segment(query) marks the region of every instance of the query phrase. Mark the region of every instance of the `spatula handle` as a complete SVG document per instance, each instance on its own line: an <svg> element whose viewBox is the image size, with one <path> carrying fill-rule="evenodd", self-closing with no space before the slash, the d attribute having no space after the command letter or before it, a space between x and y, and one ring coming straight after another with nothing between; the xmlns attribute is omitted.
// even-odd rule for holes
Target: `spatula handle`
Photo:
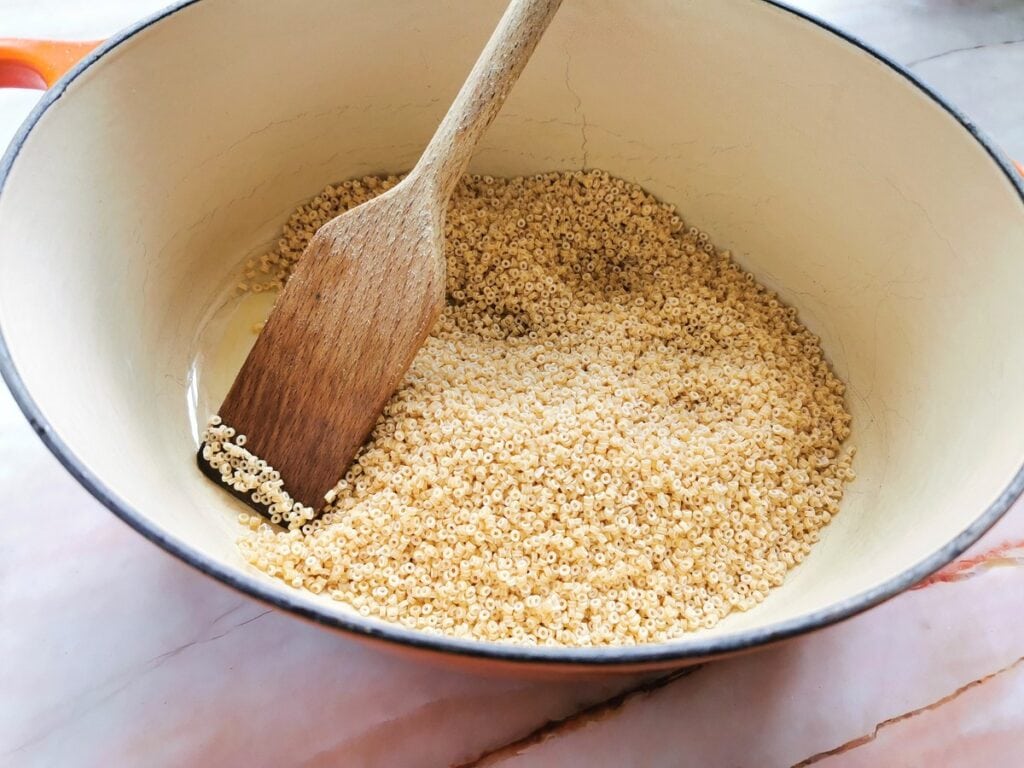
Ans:
<svg viewBox="0 0 1024 768"><path fill-rule="evenodd" d="M562 0L512 0L453 103L418 163L416 171L424 181L430 182L441 203L446 202L464 171L481 136L497 114L560 5Z"/></svg>

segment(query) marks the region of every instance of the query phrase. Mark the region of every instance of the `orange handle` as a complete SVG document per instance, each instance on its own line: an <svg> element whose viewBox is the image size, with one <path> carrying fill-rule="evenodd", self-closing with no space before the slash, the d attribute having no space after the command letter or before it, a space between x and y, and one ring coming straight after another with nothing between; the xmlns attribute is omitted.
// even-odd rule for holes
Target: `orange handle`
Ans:
<svg viewBox="0 0 1024 768"><path fill-rule="evenodd" d="M0 39L0 87L29 88L44 90L52 85L90 51L99 45L102 41L78 41L74 42L45 40Z"/></svg>

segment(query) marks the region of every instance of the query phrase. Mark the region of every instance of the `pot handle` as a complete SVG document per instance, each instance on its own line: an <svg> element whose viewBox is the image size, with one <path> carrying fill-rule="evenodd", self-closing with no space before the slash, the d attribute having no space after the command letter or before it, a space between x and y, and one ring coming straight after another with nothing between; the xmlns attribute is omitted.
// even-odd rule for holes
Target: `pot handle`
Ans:
<svg viewBox="0 0 1024 768"><path fill-rule="evenodd" d="M68 41L13 39L0 39L0 88L27 88L44 90L52 86L66 72L103 41Z"/></svg>

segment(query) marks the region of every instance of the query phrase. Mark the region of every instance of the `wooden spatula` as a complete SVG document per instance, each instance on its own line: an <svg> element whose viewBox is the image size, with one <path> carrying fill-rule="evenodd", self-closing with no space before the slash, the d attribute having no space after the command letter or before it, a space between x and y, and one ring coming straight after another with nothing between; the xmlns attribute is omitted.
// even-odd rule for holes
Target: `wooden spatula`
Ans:
<svg viewBox="0 0 1024 768"><path fill-rule="evenodd" d="M317 511L324 506L324 496L344 474L403 377L442 308L445 291L444 228L447 203L485 129L492 122L562 0L513 0L418 163L402 182L384 194L333 219L318 230L298 262L219 411L222 421L247 436L246 449L278 470L291 497ZM219 479L199 453L200 468Z"/></svg>

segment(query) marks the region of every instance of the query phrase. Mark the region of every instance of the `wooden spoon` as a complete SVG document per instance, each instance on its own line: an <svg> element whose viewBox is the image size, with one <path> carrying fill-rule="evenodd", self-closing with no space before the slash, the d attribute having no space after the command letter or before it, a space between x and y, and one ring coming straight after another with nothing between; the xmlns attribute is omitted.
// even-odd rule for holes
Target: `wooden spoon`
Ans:
<svg viewBox="0 0 1024 768"><path fill-rule="evenodd" d="M403 181L384 194L329 221L316 232L296 266L219 411L222 421L247 437L246 448L278 470L291 497L317 511L324 506L325 494L338 482L369 435L441 311L445 293L444 224L448 201L484 131L495 117L562 0L513 0L416 166ZM200 468L218 482L220 477L199 453Z"/></svg>

